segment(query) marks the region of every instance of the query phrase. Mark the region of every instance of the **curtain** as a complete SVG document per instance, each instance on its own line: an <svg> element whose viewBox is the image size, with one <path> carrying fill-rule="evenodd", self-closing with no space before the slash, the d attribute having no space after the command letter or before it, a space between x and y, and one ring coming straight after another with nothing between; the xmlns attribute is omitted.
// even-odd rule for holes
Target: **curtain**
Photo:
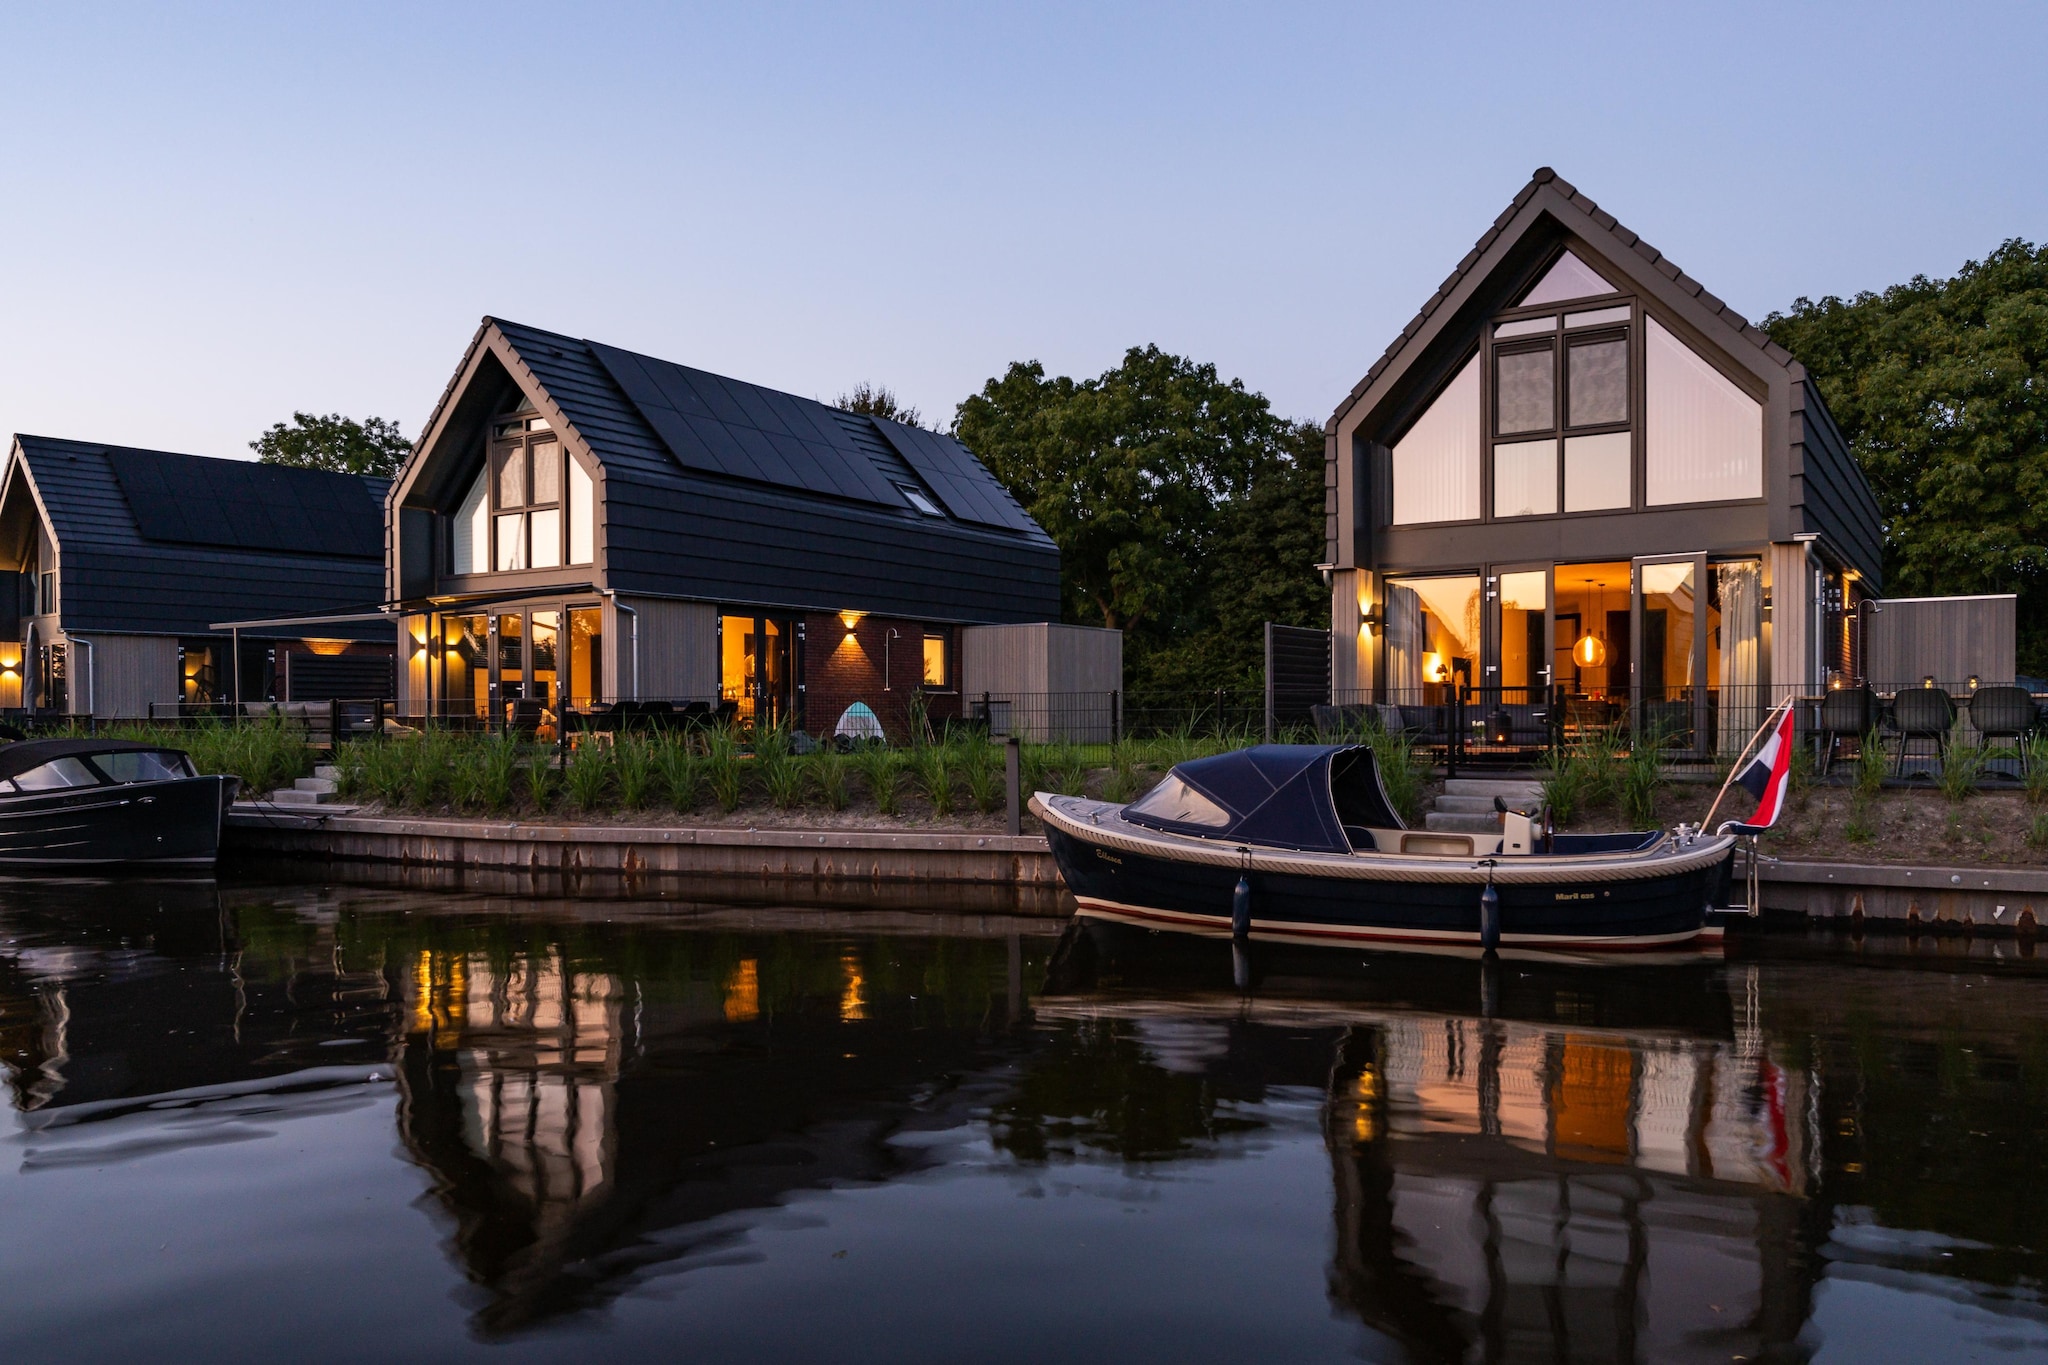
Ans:
<svg viewBox="0 0 2048 1365"><path fill-rule="evenodd" d="M1420 595L1409 587L1390 583L1385 594L1384 619L1386 646L1388 702L1413 705L1422 702L1422 661L1429 644L1424 637L1422 616L1423 606Z"/></svg>
<svg viewBox="0 0 2048 1365"><path fill-rule="evenodd" d="M1762 595L1760 562L1751 560L1714 565L1720 606L1721 651L1718 682L1719 692L1718 748L1722 754L1737 754L1761 722L1760 656Z"/></svg>

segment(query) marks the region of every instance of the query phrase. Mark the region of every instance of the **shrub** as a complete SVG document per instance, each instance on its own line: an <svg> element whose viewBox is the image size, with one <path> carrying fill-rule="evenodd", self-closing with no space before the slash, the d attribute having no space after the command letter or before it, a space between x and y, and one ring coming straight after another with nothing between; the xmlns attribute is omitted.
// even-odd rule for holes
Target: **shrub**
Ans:
<svg viewBox="0 0 2048 1365"><path fill-rule="evenodd" d="M568 757L564 778L570 799L577 809L586 814L594 812L603 805L612 781L614 764L611 751L595 743L586 742L577 746ZM537 755L534 762L544 764L545 757Z"/></svg>
<svg viewBox="0 0 2048 1365"><path fill-rule="evenodd" d="M860 773L880 814L893 815L897 812L903 760L898 753L879 746L864 746L853 754L852 763Z"/></svg>
<svg viewBox="0 0 2048 1365"><path fill-rule="evenodd" d="M1961 803L1972 793L1985 766L1987 750L1979 745L1964 745L1965 727L1959 720L1952 733L1940 766L1938 784L1945 798L1952 803Z"/></svg>
<svg viewBox="0 0 2048 1365"><path fill-rule="evenodd" d="M844 755L830 752L818 754L812 761L812 772L819 791L827 807L834 811L844 811L850 803L848 776L848 761Z"/></svg>
<svg viewBox="0 0 2048 1365"><path fill-rule="evenodd" d="M652 761L671 808L679 813L687 813L697 805L703 780L703 764L686 739L674 735L664 735L652 749Z"/></svg>
<svg viewBox="0 0 2048 1365"><path fill-rule="evenodd" d="M946 745L924 745L914 750L911 761L913 779L918 792L929 804L934 816L945 816L951 812L953 800L952 785L952 755Z"/></svg>
<svg viewBox="0 0 2048 1365"><path fill-rule="evenodd" d="M655 765L654 746L645 739L622 735L615 741L613 759L621 808L628 810L643 810L650 804L658 776Z"/></svg>

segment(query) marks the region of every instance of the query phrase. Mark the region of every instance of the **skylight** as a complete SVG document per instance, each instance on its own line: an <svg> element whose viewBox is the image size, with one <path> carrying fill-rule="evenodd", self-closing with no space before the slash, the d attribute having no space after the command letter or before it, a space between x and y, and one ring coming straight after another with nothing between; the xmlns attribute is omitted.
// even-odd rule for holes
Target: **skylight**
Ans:
<svg viewBox="0 0 2048 1365"><path fill-rule="evenodd" d="M913 485L898 482L897 486L911 505L926 516L943 517L945 513L923 492Z"/></svg>

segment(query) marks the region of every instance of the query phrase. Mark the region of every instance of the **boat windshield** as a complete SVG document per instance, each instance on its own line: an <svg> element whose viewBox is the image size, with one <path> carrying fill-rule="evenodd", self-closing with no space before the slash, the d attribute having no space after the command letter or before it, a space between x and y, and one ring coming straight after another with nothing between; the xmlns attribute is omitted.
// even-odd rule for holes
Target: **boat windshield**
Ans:
<svg viewBox="0 0 2048 1365"><path fill-rule="evenodd" d="M1227 826L1233 818L1230 813L1170 772L1151 792L1127 808L1131 813L1163 820L1209 828L1221 828Z"/></svg>
<svg viewBox="0 0 2048 1365"><path fill-rule="evenodd" d="M147 782L178 779L194 775L189 760L182 753L142 750L96 754L92 756L92 764L117 783Z"/></svg>
<svg viewBox="0 0 2048 1365"><path fill-rule="evenodd" d="M101 779L84 761L76 757L66 756L57 758L18 774L11 780L21 791L38 791L101 785Z"/></svg>

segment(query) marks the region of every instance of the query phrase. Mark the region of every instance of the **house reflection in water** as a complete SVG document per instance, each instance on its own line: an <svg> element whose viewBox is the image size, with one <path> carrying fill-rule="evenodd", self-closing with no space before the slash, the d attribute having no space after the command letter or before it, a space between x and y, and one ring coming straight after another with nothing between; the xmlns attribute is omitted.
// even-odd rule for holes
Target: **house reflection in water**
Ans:
<svg viewBox="0 0 2048 1365"><path fill-rule="evenodd" d="M1785 1107L1800 1103L1803 1084L1752 1050L1696 1039L1659 1040L1513 1022L1409 1015L1350 1030L1341 1042L1326 1124L1336 1181L1337 1247L1331 1293L1370 1325L1441 1358L1484 1360L1724 1360L1790 1348L1810 1308L1799 1240L1803 1157Z"/></svg>

